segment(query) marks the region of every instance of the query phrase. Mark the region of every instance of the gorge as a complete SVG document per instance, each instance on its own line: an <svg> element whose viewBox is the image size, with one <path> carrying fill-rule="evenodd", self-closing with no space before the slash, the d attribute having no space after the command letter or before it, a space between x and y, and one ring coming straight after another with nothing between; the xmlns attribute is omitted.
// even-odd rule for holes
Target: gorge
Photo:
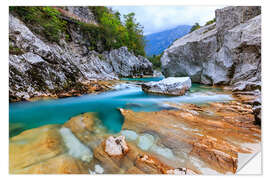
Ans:
<svg viewBox="0 0 270 180"><path fill-rule="evenodd" d="M153 76L154 70L151 62L140 53L139 42L134 49L117 32L111 41L104 41L96 31L106 27L107 17L125 31L125 23L121 24L117 19L116 13L95 7L50 7L43 9L31 9L36 13L49 13L63 23L64 31L59 32L59 41L48 40L47 23L43 26L31 23L18 15L23 12L29 13L28 9L14 9L10 11L9 24L9 45L10 49L9 66L9 168L10 174L167 174L184 175L207 174L236 174L252 156L260 151L261 145L261 94L260 17L260 7L228 7L216 10L216 22L194 31L178 39L165 51L161 58L163 76ZM103 15L98 14L101 10Z"/></svg>

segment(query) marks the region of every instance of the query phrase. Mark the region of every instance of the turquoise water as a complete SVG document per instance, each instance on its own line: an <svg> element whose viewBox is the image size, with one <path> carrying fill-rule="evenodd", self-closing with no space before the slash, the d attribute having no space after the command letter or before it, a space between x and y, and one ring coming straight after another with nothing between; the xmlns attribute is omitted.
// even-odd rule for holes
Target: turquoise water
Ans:
<svg viewBox="0 0 270 180"><path fill-rule="evenodd" d="M117 108L122 108L131 109L135 111L158 111L164 109L172 109L161 102L204 103L214 101L226 101L232 99L230 95L217 93L219 89L208 88L195 84L193 86L187 95L178 97L152 95L144 93L139 86L133 85L132 84L127 86L123 85L114 90L95 95L86 95L78 97L72 97L54 100L42 100L34 102L26 102L10 103L9 108L10 136L16 135L25 130L48 124L63 124L72 117L85 112L96 112L109 132L116 133L120 131L124 120Z"/></svg>

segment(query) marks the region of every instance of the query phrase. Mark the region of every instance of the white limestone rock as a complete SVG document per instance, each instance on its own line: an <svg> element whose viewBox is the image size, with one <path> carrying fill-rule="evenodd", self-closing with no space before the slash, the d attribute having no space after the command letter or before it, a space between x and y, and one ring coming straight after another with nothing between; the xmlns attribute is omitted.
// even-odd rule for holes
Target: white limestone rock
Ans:
<svg viewBox="0 0 270 180"><path fill-rule="evenodd" d="M154 82L154 81L143 84L142 87L143 91L147 92L148 93L152 93L168 95L180 96L185 94L187 90L189 90L191 87L191 79L188 77L168 77L170 78L166 78L160 81Z"/></svg>
<svg viewBox="0 0 270 180"><path fill-rule="evenodd" d="M120 156L126 154L126 153L129 149L125 140L125 138L124 136L120 136L115 138L112 136L111 136L107 138L105 142L105 151L108 155L113 156Z"/></svg>

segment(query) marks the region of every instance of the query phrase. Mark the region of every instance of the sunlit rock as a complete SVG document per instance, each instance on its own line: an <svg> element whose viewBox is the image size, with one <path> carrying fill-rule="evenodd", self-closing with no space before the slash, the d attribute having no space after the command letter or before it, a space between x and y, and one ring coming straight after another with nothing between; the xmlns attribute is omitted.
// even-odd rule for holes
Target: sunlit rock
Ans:
<svg viewBox="0 0 270 180"><path fill-rule="evenodd" d="M106 134L106 129L102 124L100 120L97 117L95 113L85 113L78 115L71 118L63 126L69 128L74 135L84 144L92 148L93 149L97 147L104 139L104 137Z"/></svg>
<svg viewBox="0 0 270 180"><path fill-rule="evenodd" d="M170 95L181 96L185 94L187 90L189 90L191 87L191 79L188 77L170 77L156 82L154 81L142 84L142 90L148 93L154 93L159 94Z"/></svg>
<svg viewBox="0 0 270 180"><path fill-rule="evenodd" d="M70 173L74 174L81 173L87 173L88 169L88 163L81 160L70 155L66 146L59 131L60 126L56 125L49 125L27 130L18 135L11 138L9 146L9 170L11 174L61 174Z"/></svg>
<svg viewBox="0 0 270 180"><path fill-rule="evenodd" d="M143 154L138 156L135 163L138 168L145 172L149 174L164 174L167 170L172 168L164 164L156 158L152 156L146 155L148 154Z"/></svg>
<svg viewBox="0 0 270 180"><path fill-rule="evenodd" d="M106 139L105 144L105 152L109 154L111 156L120 156L126 154L129 149L125 140L125 137L124 136L120 136L115 138L112 136L110 136L110 137Z"/></svg>
<svg viewBox="0 0 270 180"><path fill-rule="evenodd" d="M247 154L254 153L258 150L250 147L245 147L245 143L260 144L260 128L254 124L255 120L251 106L234 101L229 102L215 103L211 103L203 105L183 104L173 106L179 108L179 110L165 110L157 112L134 112L131 110L119 109L125 118L123 129L127 129L135 131L138 133L149 132L153 132L159 137L159 141L176 155L175 162L178 158L188 163L191 156L197 157L203 162L205 166L209 167L220 173L232 172L235 173L238 167L238 154L243 153ZM158 153L157 148L155 154L170 155L169 151L162 151ZM155 146L153 146L149 151L151 152Z"/></svg>

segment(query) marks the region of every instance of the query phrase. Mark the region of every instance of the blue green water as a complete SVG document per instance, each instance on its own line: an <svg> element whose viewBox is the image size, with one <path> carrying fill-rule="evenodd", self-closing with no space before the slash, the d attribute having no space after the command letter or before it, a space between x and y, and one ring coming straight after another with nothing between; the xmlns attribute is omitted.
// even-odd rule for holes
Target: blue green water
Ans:
<svg viewBox="0 0 270 180"><path fill-rule="evenodd" d="M130 85L128 87L120 86L117 89L96 95L86 95L78 97L74 97L52 100L42 100L34 102L26 102L10 103L9 108L10 136L16 135L25 130L48 124L63 124L72 117L85 112L96 112L104 125L110 132L115 133L120 132L124 120L117 108L122 108L131 109L135 111L158 111L164 109L171 109L162 103L163 102L204 103L215 101L222 101L231 100L231 96L227 94L219 94L220 89L207 88L193 83L193 86L188 94L184 96L177 97L154 95L146 94L141 90L140 86Z"/></svg>

